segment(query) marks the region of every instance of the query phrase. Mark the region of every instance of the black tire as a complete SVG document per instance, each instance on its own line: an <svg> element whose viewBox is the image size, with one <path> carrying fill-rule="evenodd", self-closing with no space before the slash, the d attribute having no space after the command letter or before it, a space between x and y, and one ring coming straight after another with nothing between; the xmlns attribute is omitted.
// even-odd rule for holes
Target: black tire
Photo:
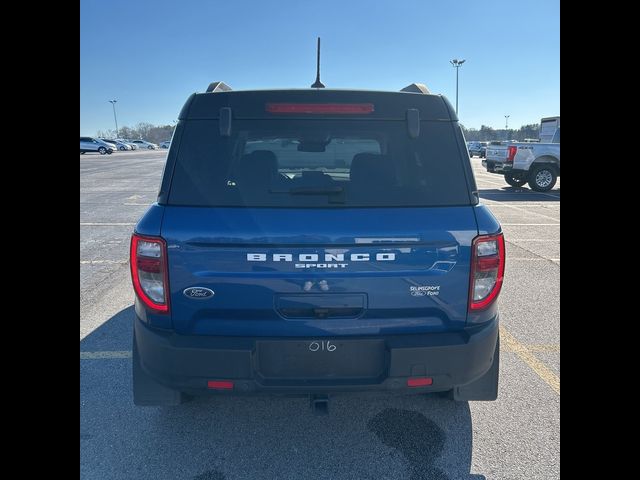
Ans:
<svg viewBox="0 0 640 480"><path fill-rule="evenodd" d="M109 149L107 151L108 156L109 154L110 156L113 152L113 150Z"/></svg>
<svg viewBox="0 0 640 480"><path fill-rule="evenodd" d="M531 189L538 192L545 192L551 190L557 182L557 172L555 166L551 164L543 164L535 165L535 163L530 172L528 182Z"/></svg>
<svg viewBox="0 0 640 480"><path fill-rule="evenodd" d="M189 399L181 392L167 387L157 382L144 371L141 365L136 339L134 333L132 355L132 370L133 400L135 405L140 406L177 406Z"/></svg>
<svg viewBox="0 0 640 480"><path fill-rule="evenodd" d="M120 145L119 150L124 151L127 149L123 146L121 146Z"/></svg>
<svg viewBox="0 0 640 480"><path fill-rule="evenodd" d="M150 150L151 150L155 149L151 146L146 147Z"/></svg>
<svg viewBox="0 0 640 480"><path fill-rule="evenodd" d="M107 149L105 147L101 146L102 147L99 147L98 151L101 155L105 155L107 153Z"/></svg>
<svg viewBox="0 0 640 480"><path fill-rule="evenodd" d="M527 184L527 179L525 175L524 174L520 174L516 176L515 176L511 173L505 173L504 176L505 181L511 186L514 187L522 187L526 182Z"/></svg>

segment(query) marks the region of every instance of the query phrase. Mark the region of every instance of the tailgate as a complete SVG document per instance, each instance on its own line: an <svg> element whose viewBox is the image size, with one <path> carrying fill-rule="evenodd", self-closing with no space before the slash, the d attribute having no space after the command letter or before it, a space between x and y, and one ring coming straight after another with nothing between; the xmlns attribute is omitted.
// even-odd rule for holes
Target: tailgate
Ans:
<svg viewBox="0 0 640 480"><path fill-rule="evenodd" d="M287 337L421 333L462 329L466 322L471 242L478 232L472 207L315 209L241 208L204 208L167 206L163 220L162 235L167 240L172 322L177 333L196 335L282 336ZM184 291L193 287L209 288L215 294L190 296Z"/></svg>
<svg viewBox="0 0 640 480"><path fill-rule="evenodd" d="M487 161L491 161L503 163L507 160L508 150L507 146L499 145L488 145L486 152L486 157Z"/></svg>

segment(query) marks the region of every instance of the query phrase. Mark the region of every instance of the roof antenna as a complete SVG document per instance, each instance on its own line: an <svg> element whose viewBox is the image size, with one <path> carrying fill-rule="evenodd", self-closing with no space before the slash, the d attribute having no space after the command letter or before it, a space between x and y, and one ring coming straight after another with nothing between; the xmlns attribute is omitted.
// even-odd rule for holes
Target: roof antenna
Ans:
<svg viewBox="0 0 640 480"><path fill-rule="evenodd" d="M318 37L317 40L317 74L315 82L311 85L311 88L325 88L325 86L320 80L320 37Z"/></svg>

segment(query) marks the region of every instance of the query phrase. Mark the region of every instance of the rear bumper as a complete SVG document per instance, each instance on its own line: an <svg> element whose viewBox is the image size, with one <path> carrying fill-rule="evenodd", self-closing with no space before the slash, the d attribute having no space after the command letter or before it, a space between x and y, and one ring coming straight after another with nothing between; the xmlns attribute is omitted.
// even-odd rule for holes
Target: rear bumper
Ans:
<svg viewBox="0 0 640 480"><path fill-rule="evenodd" d="M496 161L484 159L482 162L483 167L485 167L489 173L503 173L512 171L512 164L508 164Z"/></svg>
<svg viewBox="0 0 640 480"><path fill-rule="evenodd" d="M328 377L314 380L298 379L266 378L259 364L256 343L264 340L310 342L317 339L266 338L185 336L152 329L136 318L134 328L141 366L147 374L166 386L193 394L217 393L222 394L320 394L355 391L402 391L409 393L444 391L472 382L488 371L493 362L498 330L498 316L481 326L458 332L353 338L348 340L382 340L384 344L382 368L376 378L352 378ZM209 380L225 380L233 382L233 390L211 390L206 387ZM431 386L407 387L408 377L431 377L433 381ZM344 339L322 338L338 342Z"/></svg>

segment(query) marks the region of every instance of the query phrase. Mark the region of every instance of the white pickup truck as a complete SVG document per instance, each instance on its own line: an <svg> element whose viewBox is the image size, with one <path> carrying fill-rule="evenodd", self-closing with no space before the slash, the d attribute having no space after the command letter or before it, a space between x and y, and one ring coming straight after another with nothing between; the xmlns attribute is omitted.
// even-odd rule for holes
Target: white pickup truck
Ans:
<svg viewBox="0 0 640 480"><path fill-rule="evenodd" d="M505 142L494 142L487 146L486 157L481 163L489 173L502 174L509 185L516 187L522 186L526 183L535 191L544 192L552 189L560 175L560 122L559 117L542 118L541 125L541 139L551 143Z"/></svg>

